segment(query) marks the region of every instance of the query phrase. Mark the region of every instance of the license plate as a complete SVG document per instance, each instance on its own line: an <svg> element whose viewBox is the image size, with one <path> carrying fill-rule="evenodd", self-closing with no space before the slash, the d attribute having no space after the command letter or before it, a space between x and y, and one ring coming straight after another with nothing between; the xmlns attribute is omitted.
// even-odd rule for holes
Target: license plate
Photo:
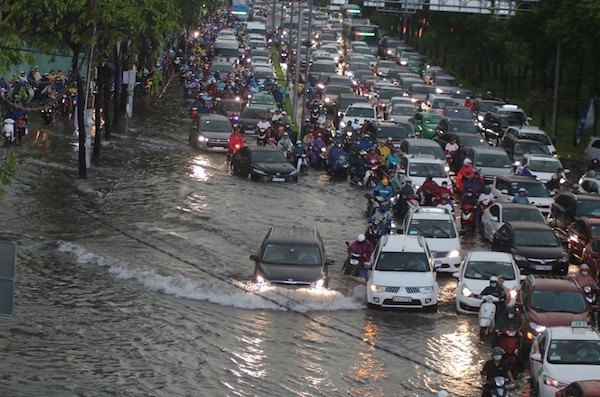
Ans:
<svg viewBox="0 0 600 397"><path fill-rule="evenodd" d="M536 265L535 268L535 270L544 271L548 271L552 270L552 266L550 265Z"/></svg>
<svg viewBox="0 0 600 397"><path fill-rule="evenodd" d="M285 178L281 178L276 177L272 178L272 181L275 182L284 182L285 180Z"/></svg>
<svg viewBox="0 0 600 397"><path fill-rule="evenodd" d="M412 298L408 297L395 296L394 298L393 296L393 301L396 302L412 302Z"/></svg>

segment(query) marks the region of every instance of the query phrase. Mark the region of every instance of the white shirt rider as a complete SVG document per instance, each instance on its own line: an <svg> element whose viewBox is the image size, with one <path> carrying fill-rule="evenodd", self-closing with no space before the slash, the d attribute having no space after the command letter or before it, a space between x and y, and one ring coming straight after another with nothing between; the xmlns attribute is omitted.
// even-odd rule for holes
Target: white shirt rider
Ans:
<svg viewBox="0 0 600 397"><path fill-rule="evenodd" d="M445 146L445 152L449 154L453 154L455 152L459 149L459 145L455 142L448 142Z"/></svg>
<svg viewBox="0 0 600 397"><path fill-rule="evenodd" d="M283 118L283 115L280 113L276 112L272 117L272 121L275 123L280 123Z"/></svg>
<svg viewBox="0 0 600 397"><path fill-rule="evenodd" d="M271 124L268 120L264 120L260 119L262 120L257 123L257 128L259 129L263 129L267 130L267 129L271 128Z"/></svg>
<svg viewBox="0 0 600 397"><path fill-rule="evenodd" d="M447 200L445 204L442 204L441 202L436 206L439 208L444 208L451 214L455 213L454 212L454 210L453 206L449 200Z"/></svg>
<svg viewBox="0 0 600 397"><path fill-rule="evenodd" d="M483 204L486 205L490 204L495 200L495 196L490 192L489 194L481 193L478 199L478 202Z"/></svg>

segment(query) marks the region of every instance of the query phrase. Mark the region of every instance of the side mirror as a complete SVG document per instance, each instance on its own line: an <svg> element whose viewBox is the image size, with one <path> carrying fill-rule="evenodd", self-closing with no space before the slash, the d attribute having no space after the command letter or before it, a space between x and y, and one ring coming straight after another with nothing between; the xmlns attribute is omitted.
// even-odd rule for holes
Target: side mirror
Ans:
<svg viewBox="0 0 600 397"><path fill-rule="evenodd" d="M403 175L406 175L406 170L404 169L400 169L399 173Z"/></svg>
<svg viewBox="0 0 600 397"><path fill-rule="evenodd" d="M460 277L460 273L459 272L456 272L452 273L452 276L456 278L459 278Z"/></svg>
<svg viewBox="0 0 600 397"><path fill-rule="evenodd" d="M442 265L440 264L434 264L434 271L436 271L436 272L440 270L442 267Z"/></svg>
<svg viewBox="0 0 600 397"><path fill-rule="evenodd" d="M340 114L340 118L344 118L345 115L342 111Z"/></svg>
<svg viewBox="0 0 600 397"><path fill-rule="evenodd" d="M253 255L250 255L249 259L253 261L258 261L258 256L255 254L251 254Z"/></svg>
<svg viewBox="0 0 600 397"><path fill-rule="evenodd" d="M325 262L326 267L327 266L331 266L335 264L335 260L329 259L328 258Z"/></svg>
<svg viewBox="0 0 600 397"><path fill-rule="evenodd" d="M566 174L570 173L571 172L570 169L565 169L562 171Z"/></svg>
<svg viewBox="0 0 600 397"><path fill-rule="evenodd" d="M370 270L372 269L372 265L371 262L364 262L365 269L366 267L369 271Z"/></svg>
<svg viewBox="0 0 600 397"><path fill-rule="evenodd" d="M508 194L508 190L506 189L502 189L501 192L503 194Z"/></svg>
<svg viewBox="0 0 600 397"><path fill-rule="evenodd" d="M456 175L457 174L453 171L449 171L449 176L451 177L455 177Z"/></svg>
<svg viewBox="0 0 600 397"><path fill-rule="evenodd" d="M531 352L530 357L531 360L540 362L542 361L541 354L539 353L532 353Z"/></svg>

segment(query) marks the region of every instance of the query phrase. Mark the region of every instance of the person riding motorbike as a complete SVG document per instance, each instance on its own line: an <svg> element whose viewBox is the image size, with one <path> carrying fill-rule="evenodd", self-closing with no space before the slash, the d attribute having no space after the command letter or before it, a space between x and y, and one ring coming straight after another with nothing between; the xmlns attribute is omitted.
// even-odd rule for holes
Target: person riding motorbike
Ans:
<svg viewBox="0 0 600 397"><path fill-rule="evenodd" d="M392 153L395 148L393 144L393 140L390 136L386 141L381 141L378 146L378 150L380 154L381 158L382 166L386 163L387 156L391 153Z"/></svg>
<svg viewBox="0 0 600 397"><path fill-rule="evenodd" d="M366 160L366 156L367 152L361 149L356 156L351 156L350 161L350 172L352 181L362 186L363 180L365 176L366 170L368 165Z"/></svg>
<svg viewBox="0 0 600 397"><path fill-rule="evenodd" d="M446 157L449 158L459 149L459 145L457 144L456 139L455 137L451 137L450 141L446 143L444 150L445 152Z"/></svg>
<svg viewBox="0 0 600 397"><path fill-rule="evenodd" d="M529 200L527 196L527 190L524 188L520 188L519 191L518 195L515 196L513 200L514 203L529 204L530 204Z"/></svg>
<svg viewBox="0 0 600 397"><path fill-rule="evenodd" d="M483 177L480 172L476 170L473 175L473 176L463 181L463 192L471 188L474 194L479 195L484 189L485 185Z"/></svg>
<svg viewBox="0 0 600 397"><path fill-rule="evenodd" d="M285 154L289 152L291 152L294 147L294 145L291 140L288 133L287 132L283 132L282 138L278 141L277 147Z"/></svg>
<svg viewBox="0 0 600 397"><path fill-rule="evenodd" d="M273 137L269 137L265 145L266 147L270 147L277 148L277 144L274 138Z"/></svg>
<svg viewBox="0 0 600 397"><path fill-rule="evenodd" d="M366 158L368 163L371 164L380 164L381 162L381 157L377 151L376 147L371 147L368 152Z"/></svg>
<svg viewBox="0 0 600 397"><path fill-rule="evenodd" d="M393 197L394 193L394 189L390 186L389 181L387 177L384 177L378 185L374 188L372 193L373 197L380 197L384 200L382 201L387 201Z"/></svg>
<svg viewBox="0 0 600 397"><path fill-rule="evenodd" d="M495 325L495 330L497 334L504 328L511 327L516 329L520 329L520 322L516 315L516 311L514 307L510 306L511 307L507 307L503 316L499 318Z"/></svg>
<svg viewBox="0 0 600 397"><path fill-rule="evenodd" d="M421 203L423 205L430 206L433 202L433 198L437 196L440 186L433 179L433 175L429 174L421 187L422 198Z"/></svg>
<svg viewBox="0 0 600 397"><path fill-rule="evenodd" d="M337 142L333 144L328 154L328 164L331 172L336 173L340 172L344 168L348 166L348 155L344 149L342 143Z"/></svg>
<svg viewBox="0 0 600 397"><path fill-rule="evenodd" d="M347 253L353 253L360 254L362 262L369 262L372 253L374 249L373 244L368 240L367 240L365 235L361 233L358 235L356 240L350 244L347 248ZM361 273L359 269L359 274Z"/></svg>
<svg viewBox="0 0 600 397"><path fill-rule="evenodd" d="M596 293L600 292L597 284L595 278L589 273L590 269L588 264L581 264L578 272L575 278L575 280L582 290L588 285L591 289L591 293Z"/></svg>
<svg viewBox="0 0 600 397"><path fill-rule="evenodd" d="M326 145L322 138L322 136L319 132L316 136L316 138L312 143L311 149L310 152L310 162L312 166L316 166L319 164L319 160L321 153L325 148L326 150Z"/></svg>
<svg viewBox="0 0 600 397"><path fill-rule="evenodd" d="M256 128L257 132L258 131L263 129L268 132L266 133L269 134L272 127L271 122L268 121L266 116L264 114L261 118L261 120L257 123Z"/></svg>
<svg viewBox="0 0 600 397"><path fill-rule="evenodd" d="M495 197L491 191L491 185L486 185L477 200L477 224L479 224L481 220L481 217L483 213L489 206L495 202Z"/></svg>
<svg viewBox="0 0 600 397"><path fill-rule="evenodd" d="M487 361L484 365L480 373L481 375L481 380L484 387L482 397L492 397L491 383L495 377L503 377L508 378L510 382L514 383L514 378L507 362L503 360L504 350L499 347L494 347L492 354L492 359Z"/></svg>
<svg viewBox="0 0 600 397"><path fill-rule="evenodd" d="M386 158L385 163L385 168L388 173L392 171L393 170L398 168L400 163L400 152L399 148L394 148L391 152Z"/></svg>
<svg viewBox="0 0 600 397"><path fill-rule="evenodd" d="M464 184L467 180L475 175L475 170L472 164L471 159L465 158L462 166L459 171L457 175L456 182L457 187L460 192L464 192Z"/></svg>
<svg viewBox="0 0 600 397"><path fill-rule="evenodd" d="M230 135L228 140L228 144L229 154L230 155L236 152L244 146L244 138L240 131L239 127L235 127Z"/></svg>
<svg viewBox="0 0 600 397"><path fill-rule="evenodd" d="M372 142L371 137L369 134L365 134L361 139L359 143L359 150L367 150L367 151L373 147L373 140Z"/></svg>
<svg viewBox="0 0 600 397"><path fill-rule="evenodd" d="M518 175L535 179L536 177L537 179L536 175L532 174L530 170L528 165L524 165L521 169L517 171L517 175Z"/></svg>
<svg viewBox="0 0 600 397"><path fill-rule="evenodd" d="M504 315L506 305L507 295L505 289L498 282L498 276L491 276L489 280L490 284L483 289L479 296L491 295L496 297L499 301L494 302L496 307L495 318L496 323L500 317Z"/></svg>
<svg viewBox="0 0 600 397"><path fill-rule="evenodd" d="M452 155L451 160L452 161L449 161L451 169L453 172L458 173L463 165L464 160L467 158L467 153L465 148L463 144L460 144L458 150Z"/></svg>
<svg viewBox="0 0 600 397"><path fill-rule="evenodd" d="M381 204L376 212L368 218L368 222L375 225L378 225L378 230L381 235L389 234L391 230L391 226L393 218L392 213L388 210L388 206L384 204Z"/></svg>
<svg viewBox="0 0 600 397"><path fill-rule="evenodd" d="M440 201L437 205L438 208L442 208L446 209L447 212L453 215L454 213L454 208L450 200L450 199L449 195L445 194L444 194L440 197Z"/></svg>
<svg viewBox="0 0 600 397"><path fill-rule="evenodd" d="M467 189L461 200L461 207L466 205L470 205L474 207L477 205L477 199L474 194L474 192L472 188L467 188Z"/></svg>

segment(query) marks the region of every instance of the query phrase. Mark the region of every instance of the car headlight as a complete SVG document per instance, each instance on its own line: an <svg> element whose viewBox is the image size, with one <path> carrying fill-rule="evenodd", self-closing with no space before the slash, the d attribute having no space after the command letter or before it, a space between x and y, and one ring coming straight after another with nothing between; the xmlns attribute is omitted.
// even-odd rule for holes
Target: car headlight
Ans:
<svg viewBox="0 0 600 397"><path fill-rule="evenodd" d="M341 129L345 128L346 124L344 121L340 121L340 128L343 128Z"/></svg>
<svg viewBox="0 0 600 397"><path fill-rule="evenodd" d="M370 287L371 291L374 292L380 293L385 291L385 286L381 286L372 284Z"/></svg>
<svg viewBox="0 0 600 397"><path fill-rule="evenodd" d="M543 375L543 380L544 384L555 388L560 388L560 384L558 381L551 377L547 375Z"/></svg>
<svg viewBox="0 0 600 397"><path fill-rule="evenodd" d="M400 61L400 63L402 66L406 66L408 63L408 61Z"/></svg>
<svg viewBox="0 0 600 397"><path fill-rule="evenodd" d="M328 97L325 97L324 102L326 103L330 103L331 101L332 100Z"/></svg>
<svg viewBox="0 0 600 397"><path fill-rule="evenodd" d="M393 51L391 50L387 50L387 54L389 55L393 54Z"/></svg>
<svg viewBox="0 0 600 397"><path fill-rule="evenodd" d="M442 94L444 92L441 88L437 87L435 91L439 94Z"/></svg>
<svg viewBox="0 0 600 397"><path fill-rule="evenodd" d="M324 89L325 87L326 86L320 83L316 86L320 89Z"/></svg>
<svg viewBox="0 0 600 397"><path fill-rule="evenodd" d="M198 135L197 140L202 143L203 142L207 142L208 140L208 138L207 138L202 135Z"/></svg>
<svg viewBox="0 0 600 397"><path fill-rule="evenodd" d="M545 331L546 327L547 326L540 325L532 321L532 322L529 323L529 326L538 333Z"/></svg>
<svg viewBox="0 0 600 397"><path fill-rule="evenodd" d="M267 283L267 281L263 276L259 275L257 275L256 278L256 282L259 284L263 284Z"/></svg>
<svg viewBox="0 0 600 397"><path fill-rule="evenodd" d="M411 97L411 102L414 103L415 103L419 100L418 99L413 97L412 99Z"/></svg>
<svg viewBox="0 0 600 397"><path fill-rule="evenodd" d="M527 259L526 257L519 255L514 255L515 262L516 261L526 261Z"/></svg>
<svg viewBox="0 0 600 397"><path fill-rule="evenodd" d="M420 292L423 293L432 293L434 290L433 286L427 286L425 287L420 287Z"/></svg>
<svg viewBox="0 0 600 397"><path fill-rule="evenodd" d="M454 250L450 252L448 256L450 258L456 258L460 256L460 254L459 250Z"/></svg>
<svg viewBox="0 0 600 397"><path fill-rule="evenodd" d="M267 174L263 171L257 168L253 168L253 172L257 174L264 175L266 176Z"/></svg>
<svg viewBox="0 0 600 397"><path fill-rule="evenodd" d="M450 167L447 165L446 164L444 168L446 172L449 172L450 171Z"/></svg>
<svg viewBox="0 0 600 397"><path fill-rule="evenodd" d="M519 167L521 164L521 162L519 161L515 161L514 164L515 166Z"/></svg>
<svg viewBox="0 0 600 397"><path fill-rule="evenodd" d="M517 296L517 291L515 290L510 290L509 295L511 300L515 299Z"/></svg>
<svg viewBox="0 0 600 397"><path fill-rule="evenodd" d="M473 294L471 290L465 285L462 289L461 291L463 296L468 297L469 297Z"/></svg>

